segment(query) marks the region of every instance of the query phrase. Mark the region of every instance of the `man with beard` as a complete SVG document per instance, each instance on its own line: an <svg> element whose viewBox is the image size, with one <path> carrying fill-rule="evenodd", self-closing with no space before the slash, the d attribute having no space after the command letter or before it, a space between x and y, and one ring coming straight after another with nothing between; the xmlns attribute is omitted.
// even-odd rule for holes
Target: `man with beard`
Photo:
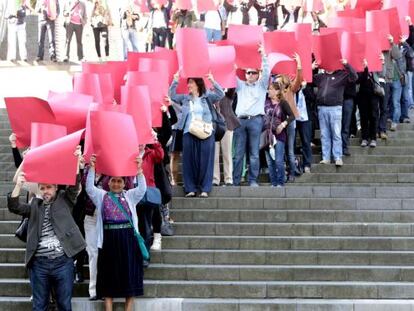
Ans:
<svg viewBox="0 0 414 311"><path fill-rule="evenodd" d="M25 259L26 266L29 270L33 297L33 310L47 310L51 288L55 290L58 310L71 311L71 303L74 275L73 257L85 248L85 242L71 214L75 201L80 189L80 177L78 172L75 186L66 187L68 189L59 191L56 184L38 184L42 199L36 198L29 204L19 202L19 197L22 187L25 182L25 174L21 172L17 180L14 190L8 197L8 209L13 213L29 218ZM75 152L80 162L81 156L80 146Z"/></svg>

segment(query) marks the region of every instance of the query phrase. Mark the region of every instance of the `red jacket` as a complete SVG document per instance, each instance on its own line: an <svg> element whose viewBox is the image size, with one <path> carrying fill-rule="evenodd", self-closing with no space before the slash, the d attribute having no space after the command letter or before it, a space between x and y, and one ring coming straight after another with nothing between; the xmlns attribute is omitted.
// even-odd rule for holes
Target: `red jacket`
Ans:
<svg viewBox="0 0 414 311"><path fill-rule="evenodd" d="M145 150L143 157L142 167L144 176L145 176L146 180L147 187L155 187L154 172L154 164L159 163L161 163L164 157L164 152L160 143L158 142L157 142L153 144L153 148L146 147Z"/></svg>

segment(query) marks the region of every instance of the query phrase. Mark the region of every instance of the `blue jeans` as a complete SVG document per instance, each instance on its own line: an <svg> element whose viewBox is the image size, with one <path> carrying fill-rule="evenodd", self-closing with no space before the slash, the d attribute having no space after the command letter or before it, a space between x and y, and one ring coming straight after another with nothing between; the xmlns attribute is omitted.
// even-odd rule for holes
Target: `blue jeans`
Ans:
<svg viewBox="0 0 414 311"><path fill-rule="evenodd" d="M296 125L296 121L293 121L288 125L287 130L287 149L289 168L289 175L291 176L295 176L296 167L295 158L295 151L294 153L295 145L295 137Z"/></svg>
<svg viewBox="0 0 414 311"><path fill-rule="evenodd" d="M403 87L402 89L401 108L401 112L400 121L402 121L409 118L408 114L408 110L409 108L413 103L412 93L411 86L411 82L409 78L409 74L406 74L406 83ZM410 72L411 74L411 78L412 76L412 72Z"/></svg>
<svg viewBox="0 0 414 311"><path fill-rule="evenodd" d="M341 135L342 141L343 151L347 151L348 149L350 133L351 122L352 118L352 114L354 106L354 101L351 97L350 99L345 99L343 103L342 110L342 124Z"/></svg>
<svg viewBox="0 0 414 311"><path fill-rule="evenodd" d="M283 186L285 182L285 169L284 165L285 147L285 143L279 140L275 146L275 160L272 159L270 155L268 150L265 151L266 160L268 167L270 180L272 185L276 186L280 185Z"/></svg>
<svg viewBox="0 0 414 311"><path fill-rule="evenodd" d="M71 303L73 289L74 273L74 268L73 259L64 255L54 259L49 259L46 257L35 257L30 270L30 279L33 296L33 311L45 311L48 309L51 287L54 287L56 294L56 299L58 310L63 311L68 311L72 310Z"/></svg>
<svg viewBox="0 0 414 311"><path fill-rule="evenodd" d="M207 36L207 41L209 42L213 42L221 40L222 38L221 30L217 30L208 28L205 28L205 29Z"/></svg>
<svg viewBox="0 0 414 311"><path fill-rule="evenodd" d="M329 161L331 160L331 154L333 154L334 160L342 159L342 152L343 154L342 143L341 131L342 121L342 106L318 106L318 113L321 133L322 153L322 159Z"/></svg>
<svg viewBox="0 0 414 311"><path fill-rule="evenodd" d="M123 29L122 32L123 45L124 59L127 59L128 51L138 52L138 35L136 30L132 29Z"/></svg>
<svg viewBox="0 0 414 311"><path fill-rule="evenodd" d="M259 152L260 136L263 126L263 117L260 115L250 118L252 119L240 119L241 125L234 130L233 139L234 149L235 151L233 157L233 182L235 186L241 185L240 184L243 166L243 159L247 148L249 152L249 174L248 178L249 184L253 183L257 183L257 179L259 174L260 166ZM247 147L247 138L249 143Z"/></svg>
<svg viewBox="0 0 414 311"><path fill-rule="evenodd" d="M396 80L398 81L393 81L390 86L391 105L390 106L389 112L393 123L399 123L401 115L401 102L402 88L400 80Z"/></svg>
<svg viewBox="0 0 414 311"><path fill-rule="evenodd" d="M308 120L303 122L299 121L296 122L297 131L298 131L301 141L303 158L303 166L306 167L311 167L312 159L311 140L312 130L312 121Z"/></svg>
<svg viewBox="0 0 414 311"><path fill-rule="evenodd" d="M407 73L407 83L408 91L407 89L409 102L408 108L412 107L414 106L414 102L413 85L413 72L409 71Z"/></svg>

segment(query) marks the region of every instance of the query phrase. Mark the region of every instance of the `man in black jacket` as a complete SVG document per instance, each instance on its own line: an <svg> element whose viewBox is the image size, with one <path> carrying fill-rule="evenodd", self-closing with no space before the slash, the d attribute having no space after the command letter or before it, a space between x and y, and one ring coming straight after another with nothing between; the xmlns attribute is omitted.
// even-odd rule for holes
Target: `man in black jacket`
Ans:
<svg viewBox="0 0 414 311"><path fill-rule="evenodd" d="M326 72L314 75L313 82L318 88L317 95L318 114L321 132L322 154L322 159L321 164L327 164L331 163L331 154L333 156L336 166L343 166L342 158L343 150L341 133L342 121L342 107L344 99L344 91L347 83L357 82L358 76L354 69L348 64L346 59L340 60L344 66L344 70L339 70L332 72ZM313 68L317 68L317 63L314 61Z"/></svg>
<svg viewBox="0 0 414 311"><path fill-rule="evenodd" d="M71 303L74 275L73 257L85 248L85 242L71 214L75 201L80 189L80 178L78 173L76 186L70 186L64 191L58 191L57 185L51 184L39 184L39 190L43 199L34 198L29 204L19 202L19 196L25 180L24 174L22 171L17 180L14 190L8 197L8 209L13 213L29 218L25 262L30 271L30 279L33 295L33 310L47 310L51 287L55 288L58 310L71 310ZM80 148L74 154L80 158Z"/></svg>

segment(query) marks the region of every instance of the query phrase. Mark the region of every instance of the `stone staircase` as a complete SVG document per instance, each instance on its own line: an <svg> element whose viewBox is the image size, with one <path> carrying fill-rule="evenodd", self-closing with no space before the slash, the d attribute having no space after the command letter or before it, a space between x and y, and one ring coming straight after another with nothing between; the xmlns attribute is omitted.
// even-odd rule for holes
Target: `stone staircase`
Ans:
<svg viewBox="0 0 414 311"><path fill-rule="evenodd" d="M332 165L314 165L311 174L305 175L283 188L259 187L215 187L209 199L184 198L182 187L175 187L171 215L175 221L176 236L163 238L163 250L152 254L151 266L145 273L145 298L136 300L137 310L211 311L300 310L344 310L348 311L377 310L414 310L414 125L404 124L394 133L389 133L389 142L379 142L377 149L359 148L357 139L352 139L351 157L344 159L345 167L337 168ZM12 236L20 218L8 212L6 205L6 194L14 187L10 181L15 170L7 137L11 133L6 111L1 109L0 117L0 310L31 310L30 288L23 262L25 245ZM103 310L102 302L91 303L87 299L87 283L75 285L73 304L74 310ZM315 149L315 161L319 161L318 149ZM122 305L118 303L115 310L122 310ZM267 177L262 175L262 181L266 183Z"/></svg>

